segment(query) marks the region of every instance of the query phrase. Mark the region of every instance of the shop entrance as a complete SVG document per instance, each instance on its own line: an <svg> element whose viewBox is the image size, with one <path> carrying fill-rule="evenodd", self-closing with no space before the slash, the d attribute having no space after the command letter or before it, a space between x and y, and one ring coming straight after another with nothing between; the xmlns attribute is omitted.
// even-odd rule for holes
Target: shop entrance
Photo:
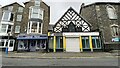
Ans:
<svg viewBox="0 0 120 68"><path fill-rule="evenodd" d="M0 44L0 49L1 47L4 52L7 46L8 50L9 51L13 51L14 50L14 46L15 40L13 39L7 40L9 39L1 39L0 42L1 46Z"/></svg>

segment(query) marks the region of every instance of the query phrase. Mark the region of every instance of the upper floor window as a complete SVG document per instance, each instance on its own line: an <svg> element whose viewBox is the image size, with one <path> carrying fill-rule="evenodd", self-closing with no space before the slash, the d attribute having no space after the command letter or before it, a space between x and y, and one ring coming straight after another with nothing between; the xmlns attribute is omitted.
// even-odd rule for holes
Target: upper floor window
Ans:
<svg viewBox="0 0 120 68"><path fill-rule="evenodd" d="M42 33L42 24L39 22L34 21L30 21L28 24L28 33Z"/></svg>
<svg viewBox="0 0 120 68"><path fill-rule="evenodd" d="M114 7L110 5L107 5L107 11L109 19L117 19L117 15Z"/></svg>
<svg viewBox="0 0 120 68"><path fill-rule="evenodd" d="M10 11L12 11L13 10L13 6L9 6L8 9Z"/></svg>
<svg viewBox="0 0 120 68"><path fill-rule="evenodd" d="M43 19L43 11L44 13L43 9L42 9L38 7L34 6L35 7L30 8L30 18L34 18Z"/></svg>
<svg viewBox="0 0 120 68"><path fill-rule="evenodd" d="M35 0L35 6L40 6L40 0Z"/></svg>
<svg viewBox="0 0 120 68"><path fill-rule="evenodd" d="M38 18L39 14L39 9L35 8L33 8L32 11L31 17L34 18L38 17L36 18Z"/></svg>
<svg viewBox="0 0 120 68"><path fill-rule="evenodd" d="M19 7L18 10L18 12L23 12L24 7L23 9L23 7Z"/></svg>
<svg viewBox="0 0 120 68"><path fill-rule="evenodd" d="M12 31L12 25L4 24L2 24L1 31L1 33L7 33Z"/></svg>
<svg viewBox="0 0 120 68"><path fill-rule="evenodd" d="M17 15L17 20L15 21L21 21L22 19L22 15Z"/></svg>
<svg viewBox="0 0 120 68"><path fill-rule="evenodd" d="M118 37L119 32L118 29L118 25L112 24L114 25L111 25L112 36L114 37Z"/></svg>
<svg viewBox="0 0 120 68"><path fill-rule="evenodd" d="M1 31L1 33L6 33L7 28L7 24L2 24Z"/></svg>
<svg viewBox="0 0 120 68"><path fill-rule="evenodd" d="M15 33L20 33L20 26L16 26L15 29Z"/></svg>
<svg viewBox="0 0 120 68"><path fill-rule="evenodd" d="M13 21L13 15L14 17L13 13L7 11L6 10L3 14L2 20L5 21Z"/></svg>

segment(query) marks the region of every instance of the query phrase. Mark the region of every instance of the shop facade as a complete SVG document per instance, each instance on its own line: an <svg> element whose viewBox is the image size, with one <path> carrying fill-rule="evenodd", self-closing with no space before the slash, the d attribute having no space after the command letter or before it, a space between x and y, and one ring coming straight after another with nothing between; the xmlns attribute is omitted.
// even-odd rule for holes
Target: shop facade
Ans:
<svg viewBox="0 0 120 68"><path fill-rule="evenodd" d="M56 52L60 50L63 52L77 52L90 51L92 52L98 50L102 50L103 48L101 38L100 32L92 32L91 29L92 25L88 22L81 16L72 8L70 7L65 13L58 21L54 26L53 28L53 32L49 33L48 36L49 40L48 38L49 45L48 43L50 50L51 48L53 52Z"/></svg>
<svg viewBox="0 0 120 68"><path fill-rule="evenodd" d="M2 49L2 51L5 51L6 47L8 48L8 51L13 51L14 50L15 42L15 37L14 39L11 35L8 40L8 36L1 36L0 43L1 47L0 45L0 49Z"/></svg>
<svg viewBox="0 0 120 68"><path fill-rule="evenodd" d="M42 51L42 50L46 51L48 46L47 45L47 39L48 39L47 35L19 35L17 38L18 43L17 41L18 46L17 44L18 48L17 46L17 51Z"/></svg>

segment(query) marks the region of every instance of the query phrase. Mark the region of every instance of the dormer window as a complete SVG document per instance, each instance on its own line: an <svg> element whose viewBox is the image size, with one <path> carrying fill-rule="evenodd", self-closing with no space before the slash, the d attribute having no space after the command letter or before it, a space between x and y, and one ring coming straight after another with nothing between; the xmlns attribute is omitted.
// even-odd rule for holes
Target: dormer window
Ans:
<svg viewBox="0 0 120 68"><path fill-rule="evenodd" d="M35 0L35 6L40 6L40 0Z"/></svg>
<svg viewBox="0 0 120 68"><path fill-rule="evenodd" d="M110 5L107 6L107 11L109 19L117 19L117 15L114 7Z"/></svg>

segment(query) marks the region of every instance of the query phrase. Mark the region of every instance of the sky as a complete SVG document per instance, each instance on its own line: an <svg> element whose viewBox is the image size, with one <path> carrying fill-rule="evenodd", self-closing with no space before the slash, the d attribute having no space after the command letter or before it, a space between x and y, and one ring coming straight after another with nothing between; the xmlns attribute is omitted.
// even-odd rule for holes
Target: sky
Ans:
<svg viewBox="0 0 120 68"><path fill-rule="evenodd" d="M76 11L79 13L80 7L82 3L88 4L96 2L120 2L120 0L43 0L44 2L50 6L50 24L55 24L67 10L67 9L71 7ZM12 2L20 2L18 3L24 2L29 0L0 0L0 4L3 6Z"/></svg>

